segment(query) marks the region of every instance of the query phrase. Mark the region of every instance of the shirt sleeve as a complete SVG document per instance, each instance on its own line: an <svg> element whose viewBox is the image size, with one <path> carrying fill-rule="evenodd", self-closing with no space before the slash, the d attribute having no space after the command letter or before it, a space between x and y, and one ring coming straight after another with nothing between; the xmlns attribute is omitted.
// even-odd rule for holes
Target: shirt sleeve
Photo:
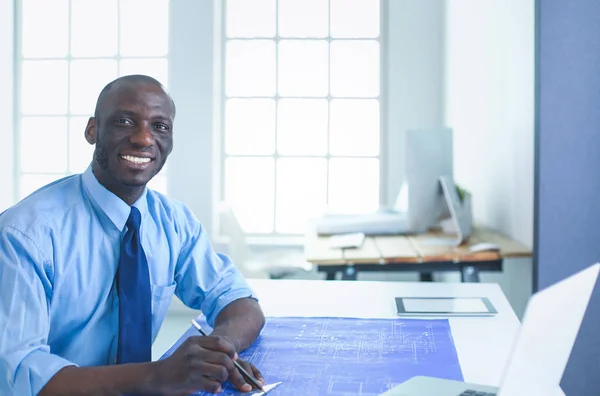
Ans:
<svg viewBox="0 0 600 396"><path fill-rule="evenodd" d="M223 308L235 300L242 298L257 298L240 272L228 256L214 251L206 231L189 210L185 209L183 213L185 214L182 239L182 247L176 268L175 280L177 284L176 294L184 304L193 309L199 309L206 316L208 324L213 327L216 318Z"/></svg>
<svg viewBox="0 0 600 396"><path fill-rule="evenodd" d="M50 379L62 368L74 364L56 355L51 354L48 343L49 323L49 299L51 295L51 284L45 270L48 263L32 240L16 229L5 226L0 232L0 324L0 395L7 396L36 396Z"/></svg>

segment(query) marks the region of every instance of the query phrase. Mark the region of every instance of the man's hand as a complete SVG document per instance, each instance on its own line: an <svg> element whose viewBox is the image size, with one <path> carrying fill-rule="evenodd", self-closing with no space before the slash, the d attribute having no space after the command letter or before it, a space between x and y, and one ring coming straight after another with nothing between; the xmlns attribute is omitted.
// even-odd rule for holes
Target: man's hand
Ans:
<svg viewBox="0 0 600 396"><path fill-rule="evenodd" d="M83 367L67 366L57 372L43 388L39 394L44 396L106 394L138 394L176 396L186 396L198 390L213 392L221 392L223 382L228 380L241 391L251 390L250 386L233 364L237 357L236 351L241 352L250 346L256 339L265 323L265 318L256 300L249 298L241 298L230 303L220 312L215 321L214 331L208 336L189 337L169 358L155 362L102 366ZM249 363L239 359L240 365L260 382L264 383L263 377L257 369Z"/></svg>
<svg viewBox="0 0 600 396"><path fill-rule="evenodd" d="M233 346L224 338L216 336L192 336L185 340L179 348L169 357L162 361L157 362L156 371L153 380L155 388L167 395L188 395L200 390L216 393L221 391L221 384L226 381L234 370L233 360L237 358L237 354Z"/></svg>
<svg viewBox="0 0 600 396"><path fill-rule="evenodd" d="M236 367L230 375L229 379L233 386L234 386L239 390L243 392L249 392L255 387L249 382L248 382ZM237 361L240 365L245 371L253 376L260 383L261 387L264 385L264 379L260 371L252 364L242 359L237 359Z"/></svg>
<svg viewBox="0 0 600 396"><path fill-rule="evenodd" d="M248 384L233 362L237 360L249 373L253 373L258 380L263 381L262 375L253 365L238 358L235 348L225 337L215 336L192 336L187 339L171 356L162 361L157 362L156 371L152 381L156 389L160 390L162 394L176 396L189 394L200 390L215 393L222 391L222 383L228 380L242 392L248 392L252 390L252 386Z"/></svg>

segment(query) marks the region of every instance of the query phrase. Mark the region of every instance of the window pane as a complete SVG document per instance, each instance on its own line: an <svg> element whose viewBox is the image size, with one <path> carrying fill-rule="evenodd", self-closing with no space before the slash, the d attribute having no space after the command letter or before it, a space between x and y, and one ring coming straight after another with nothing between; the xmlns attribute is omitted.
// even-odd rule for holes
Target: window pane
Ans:
<svg viewBox="0 0 600 396"><path fill-rule="evenodd" d="M305 233L308 219L317 217L325 211L327 188L327 165L325 159L313 158L286 158L278 160L277 167L277 198L276 231L284 233Z"/></svg>
<svg viewBox="0 0 600 396"><path fill-rule="evenodd" d="M67 169L67 121L66 117L25 117L21 119L20 148L20 163L22 172L41 173L65 173Z"/></svg>
<svg viewBox="0 0 600 396"><path fill-rule="evenodd" d="M254 40L250 41L232 40L227 43L226 50L226 94L229 96L274 96L275 92L275 42L271 40Z"/></svg>
<svg viewBox="0 0 600 396"><path fill-rule="evenodd" d="M168 84L168 63L167 59L161 58L141 58L139 59L125 59L120 61L119 68L119 76L122 76L136 74L142 74L147 75L156 79L167 88Z"/></svg>
<svg viewBox="0 0 600 396"><path fill-rule="evenodd" d="M22 175L20 179L19 199L23 199L38 189L50 183L66 176L65 174L28 174L26 175Z"/></svg>
<svg viewBox="0 0 600 396"><path fill-rule="evenodd" d="M324 40L282 40L279 44L279 63L278 67L279 75L279 94L283 96L326 96L328 93L328 43Z"/></svg>
<svg viewBox="0 0 600 396"><path fill-rule="evenodd" d="M331 101L330 154L341 156L374 156L378 155L380 150L379 143L380 130L379 125L380 120L379 109L379 104L378 100L342 99Z"/></svg>
<svg viewBox="0 0 600 396"><path fill-rule="evenodd" d="M227 0L226 15L226 33L228 37L242 37L246 38L255 37L273 37L275 34L275 0Z"/></svg>
<svg viewBox="0 0 600 396"><path fill-rule="evenodd" d="M358 159L340 158L330 160L329 178L329 205L328 210L340 213L365 213L377 210L379 206L379 161L376 159Z"/></svg>
<svg viewBox="0 0 600 396"><path fill-rule="evenodd" d="M327 155L328 103L326 99L283 99L279 101L277 121L278 122L277 143L279 153L285 155Z"/></svg>
<svg viewBox="0 0 600 396"><path fill-rule="evenodd" d="M331 37L358 38L373 38L379 36L380 28L380 0L331 0Z"/></svg>
<svg viewBox="0 0 600 396"><path fill-rule="evenodd" d="M244 231L252 233L268 233L273 231L274 211L274 163L272 158L227 158L225 166L225 199L233 208Z"/></svg>
<svg viewBox="0 0 600 396"><path fill-rule="evenodd" d="M380 71L379 48L379 43L374 40L356 40L348 41L336 40L331 43L331 94L334 96L343 96L350 97L354 96L363 97L375 97L379 95L379 79Z"/></svg>
<svg viewBox="0 0 600 396"><path fill-rule="evenodd" d="M279 0L278 5L278 10L279 16L278 25L279 35L283 37L328 37L329 13L328 2L324 0Z"/></svg>
<svg viewBox="0 0 600 396"><path fill-rule="evenodd" d="M113 56L117 54L118 42L118 9L116 0L71 0L71 8L72 12L71 21L71 55L75 57L92 57Z"/></svg>
<svg viewBox="0 0 600 396"><path fill-rule="evenodd" d="M69 124L69 173L81 173L85 171L92 161L95 145L90 145L85 138L84 133L89 117L71 117Z"/></svg>
<svg viewBox="0 0 600 396"><path fill-rule="evenodd" d="M81 114L92 115L95 107L98 96L106 84L117 78L117 61L109 59L103 59L99 60L76 60L71 62L70 101L70 111L74 114Z"/></svg>
<svg viewBox="0 0 600 396"><path fill-rule="evenodd" d="M69 15L68 0L56 0L52 1L44 0L23 0L22 7L22 53L24 57L62 57L66 56L68 52L69 22Z"/></svg>
<svg viewBox="0 0 600 396"><path fill-rule="evenodd" d="M264 154L268 155L274 153L275 147L275 101L271 99L232 99L227 101L226 105L225 126L225 149L228 154L253 154L257 155Z"/></svg>
<svg viewBox="0 0 600 396"><path fill-rule="evenodd" d="M149 182L147 185L147 187L160 193L164 195L167 195L167 178L165 174L162 174L162 169L161 172L153 177Z"/></svg>
<svg viewBox="0 0 600 396"><path fill-rule="evenodd" d="M22 66L21 108L23 114L37 114L41 115L54 114L66 114L67 110L68 84L68 66L66 61L23 61Z"/></svg>
<svg viewBox="0 0 600 396"><path fill-rule="evenodd" d="M165 56L168 51L169 0L120 0L120 54L123 56L143 56L148 57L161 56Z"/></svg>

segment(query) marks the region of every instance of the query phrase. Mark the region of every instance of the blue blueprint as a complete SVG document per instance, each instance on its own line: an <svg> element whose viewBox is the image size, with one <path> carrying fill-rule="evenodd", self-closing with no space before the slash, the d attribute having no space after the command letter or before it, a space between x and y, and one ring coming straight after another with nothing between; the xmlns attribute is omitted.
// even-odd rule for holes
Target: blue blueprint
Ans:
<svg viewBox="0 0 600 396"><path fill-rule="evenodd" d="M239 355L252 363L263 373L265 384L283 381L281 385L269 392L268 396L299 395L377 395L417 375L424 375L457 380L463 379L448 320L444 319L423 320L417 319L366 319L344 318L282 318L270 317L260 336L252 346ZM191 327L162 357L168 357L189 335L198 335L198 331ZM238 394L227 382L221 395ZM205 321L197 320L207 332L211 331ZM208 393L197 393L194 395L212 395Z"/></svg>

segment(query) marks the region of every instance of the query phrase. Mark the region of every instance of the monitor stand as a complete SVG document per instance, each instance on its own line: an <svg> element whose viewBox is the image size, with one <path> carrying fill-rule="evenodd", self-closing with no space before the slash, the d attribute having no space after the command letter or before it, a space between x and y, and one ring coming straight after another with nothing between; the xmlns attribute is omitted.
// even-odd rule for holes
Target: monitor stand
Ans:
<svg viewBox="0 0 600 396"><path fill-rule="evenodd" d="M470 195L466 194L462 201L459 195L456 186L452 177L447 175L441 175L439 180L447 207L449 211L453 228L457 235L454 245L459 246L468 240L472 233L472 225Z"/></svg>

